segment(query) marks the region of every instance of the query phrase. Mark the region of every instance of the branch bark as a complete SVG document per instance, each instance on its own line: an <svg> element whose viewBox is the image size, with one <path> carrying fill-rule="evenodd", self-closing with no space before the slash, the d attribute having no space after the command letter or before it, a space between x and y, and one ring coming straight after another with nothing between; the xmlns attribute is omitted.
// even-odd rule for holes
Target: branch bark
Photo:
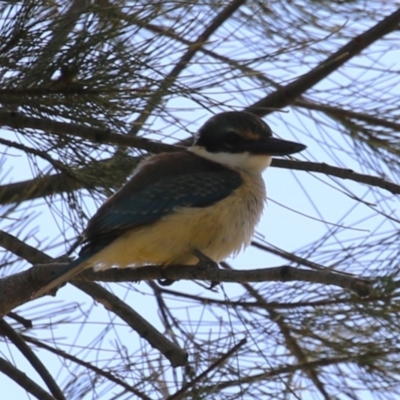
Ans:
<svg viewBox="0 0 400 400"><path fill-rule="evenodd" d="M297 281L316 283L327 285L333 285L356 292L359 296L367 296L371 291L371 282L362 278L329 271L309 270L301 269L289 266L285 266L248 270L233 270L229 271L218 269L206 269L200 266L175 265L164 269L159 266L149 266L140 268L112 269L95 273L91 270L87 270L75 277L71 282L79 285L78 281L131 282L136 282L144 280L158 280L163 279L178 280L182 279L232 283L255 282L278 281L282 282ZM52 263L43 265L37 265L29 270L18 273L0 280L0 315L4 315L20 304L30 301L32 296L37 292L60 267L59 263Z"/></svg>

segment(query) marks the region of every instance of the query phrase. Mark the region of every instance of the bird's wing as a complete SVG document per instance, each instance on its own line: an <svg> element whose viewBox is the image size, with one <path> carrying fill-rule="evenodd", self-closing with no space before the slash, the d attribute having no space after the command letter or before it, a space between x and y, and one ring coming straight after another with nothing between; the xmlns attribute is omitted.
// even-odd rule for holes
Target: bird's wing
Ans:
<svg viewBox="0 0 400 400"><path fill-rule="evenodd" d="M172 166L169 158L155 157L148 164L144 164L126 185L106 202L91 219L85 232L86 249L103 247L115 239L127 230L146 224L152 223L167 215L174 213L179 207L203 207L208 206L223 199L240 186L242 179L239 173L215 163L206 160L188 153L177 153L175 162Z"/></svg>
<svg viewBox="0 0 400 400"><path fill-rule="evenodd" d="M85 245L80 253L80 257L61 269L32 296L33 298L41 296L70 279L85 268L85 262L129 229L152 223L182 207L205 207L221 200L227 196L240 186L242 179L240 174L219 164L207 160L188 152L181 152L170 154L161 154L150 158L140 165L131 179L126 185L107 200L99 209L89 222L88 226L84 233L84 239Z"/></svg>

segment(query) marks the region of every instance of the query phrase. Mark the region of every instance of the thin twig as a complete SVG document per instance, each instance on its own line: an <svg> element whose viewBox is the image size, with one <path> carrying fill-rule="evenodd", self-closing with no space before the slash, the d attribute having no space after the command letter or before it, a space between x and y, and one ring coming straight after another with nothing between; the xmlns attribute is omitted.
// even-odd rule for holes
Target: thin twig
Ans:
<svg viewBox="0 0 400 400"><path fill-rule="evenodd" d="M320 368L326 366L341 364L347 364L351 362L363 364L365 366L365 360L372 359L381 357L384 352L371 352L373 351L364 353L345 356L331 357L325 357L319 360L311 361L289 365L285 365L279 368L273 368L261 373L247 376L245 377L240 377L240 380L230 380L213 384L211 385L202 387L203 392L211 391L214 392L219 392L224 389L231 387L237 387L238 385L249 384L268 379L275 376L290 374L299 371L301 371L305 368ZM389 355L394 353L389 351L384 354Z"/></svg>
<svg viewBox="0 0 400 400"><path fill-rule="evenodd" d="M335 117L341 118L346 117L346 118L359 120L371 125L374 125L380 127L385 127L393 130L400 133L400 123L392 121L386 118L381 118L375 115L370 115L366 113L357 112L352 110L347 109L333 106L328 104L322 104L307 100L299 99L294 102L295 106L301 107L306 109L313 110L321 111L327 114L335 115Z"/></svg>
<svg viewBox="0 0 400 400"><path fill-rule="evenodd" d="M140 129L159 104L161 100L168 90L174 83L179 75L188 65L197 52L201 49L213 33L222 26L225 21L229 19L232 15L240 6L244 4L246 0L233 0L224 8L221 11L200 34L194 42L189 46L187 50L171 71L160 84L158 89L149 99L147 105L139 116L134 122L132 128L129 132L131 136L136 136Z"/></svg>
<svg viewBox="0 0 400 400"><path fill-rule="evenodd" d="M285 341L288 350L295 356L299 363L306 363L308 360L302 348L292 334L290 328L286 323L281 315L276 310L269 308L265 308L269 314L270 318L278 327ZM329 400L330 398L319 378L316 369L305 367L303 370L321 393L325 400ZM251 296L252 295L255 300L261 304L267 304L265 300L247 281L241 284ZM232 271L231 267L228 264L224 263L224 267L231 271Z"/></svg>

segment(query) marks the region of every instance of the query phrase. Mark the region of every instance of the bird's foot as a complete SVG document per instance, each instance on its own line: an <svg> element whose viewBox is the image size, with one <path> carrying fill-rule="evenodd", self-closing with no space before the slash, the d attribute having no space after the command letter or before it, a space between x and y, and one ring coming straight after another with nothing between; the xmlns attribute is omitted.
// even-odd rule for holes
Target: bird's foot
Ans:
<svg viewBox="0 0 400 400"><path fill-rule="evenodd" d="M162 278L161 279L157 279L157 283L161 286L165 287L167 286L171 286L176 280L167 277L168 273L164 270L168 269L168 266L162 266L161 269Z"/></svg>
<svg viewBox="0 0 400 400"><path fill-rule="evenodd" d="M211 270L215 272L219 271L219 267L218 263L200 251L196 249L193 252L195 256L199 259L198 263L195 265L198 267L207 270ZM220 282L211 280L209 289L211 290L215 288Z"/></svg>
<svg viewBox="0 0 400 400"><path fill-rule="evenodd" d="M166 278L162 279L157 279L157 283L161 286L165 287L166 286L170 286L175 282L177 281L172 279Z"/></svg>

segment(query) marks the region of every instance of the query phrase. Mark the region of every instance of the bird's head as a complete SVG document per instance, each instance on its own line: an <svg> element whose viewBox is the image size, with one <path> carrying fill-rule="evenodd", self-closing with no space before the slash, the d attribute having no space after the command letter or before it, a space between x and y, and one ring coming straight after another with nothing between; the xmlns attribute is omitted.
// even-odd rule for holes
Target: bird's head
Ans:
<svg viewBox="0 0 400 400"><path fill-rule="evenodd" d="M239 168L249 172L260 172L270 165L271 160L271 156L289 155L303 150L307 147L302 144L273 137L271 129L263 120L252 114L247 112L223 112L212 117L200 128L194 144L189 150L200 156L219 163L235 168Z"/></svg>

